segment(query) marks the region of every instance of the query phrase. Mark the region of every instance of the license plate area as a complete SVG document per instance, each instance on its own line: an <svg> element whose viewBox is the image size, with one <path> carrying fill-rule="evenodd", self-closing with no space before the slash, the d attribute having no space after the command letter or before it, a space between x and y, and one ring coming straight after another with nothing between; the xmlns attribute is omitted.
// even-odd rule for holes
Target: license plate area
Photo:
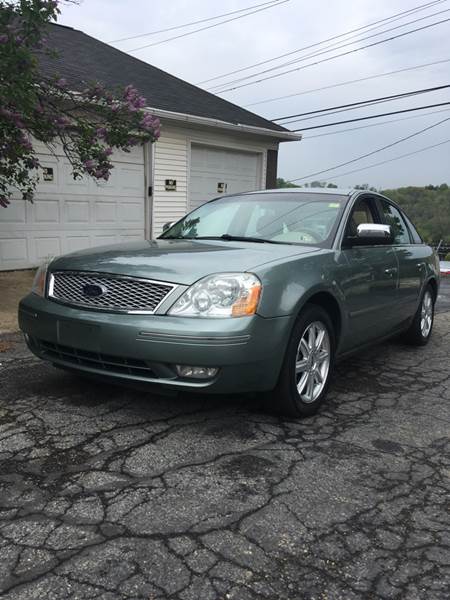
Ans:
<svg viewBox="0 0 450 600"><path fill-rule="evenodd" d="M58 344L65 346L68 346L94 352L100 352L100 326L97 325L83 324L76 322L64 320L58 320L57 325L57 334Z"/></svg>

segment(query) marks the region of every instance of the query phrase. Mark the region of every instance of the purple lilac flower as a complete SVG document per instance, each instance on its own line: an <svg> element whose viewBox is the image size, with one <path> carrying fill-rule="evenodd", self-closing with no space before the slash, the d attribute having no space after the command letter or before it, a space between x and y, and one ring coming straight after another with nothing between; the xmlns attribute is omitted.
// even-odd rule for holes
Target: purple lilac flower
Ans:
<svg viewBox="0 0 450 600"><path fill-rule="evenodd" d="M148 114L145 114L140 123L140 126L145 129L150 129L154 124L154 117L150 114L146 113Z"/></svg>
<svg viewBox="0 0 450 600"><path fill-rule="evenodd" d="M21 146L27 151L32 151L33 148L31 142L26 138L20 141Z"/></svg>
<svg viewBox="0 0 450 600"><path fill-rule="evenodd" d="M66 117L62 115L59 115L54 121L54 122L57 127L62 129L66 127L70 124L70 120Z"/></svg>

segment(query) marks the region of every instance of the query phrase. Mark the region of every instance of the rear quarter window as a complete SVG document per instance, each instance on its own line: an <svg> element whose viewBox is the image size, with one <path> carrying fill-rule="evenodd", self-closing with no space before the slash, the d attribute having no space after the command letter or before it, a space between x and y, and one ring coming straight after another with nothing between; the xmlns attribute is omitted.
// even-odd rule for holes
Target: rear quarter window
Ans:
<svg viewBox="0 0 450 600"><path fill-rule="evenodd" d="M394 238L394 244L410 244L411 242L409 231L404 219L404 216L395 206L384 200L381 200L381 205L385 221L391 228Z"/></svg>
<svg viewBox="0 0 450 600"><path fill-rule="evenodd" d="M414 244L420 244L424 243L420 235L415 227L411 221L407 216L405 213L402 213L410 231L411 236Z"/></svg>

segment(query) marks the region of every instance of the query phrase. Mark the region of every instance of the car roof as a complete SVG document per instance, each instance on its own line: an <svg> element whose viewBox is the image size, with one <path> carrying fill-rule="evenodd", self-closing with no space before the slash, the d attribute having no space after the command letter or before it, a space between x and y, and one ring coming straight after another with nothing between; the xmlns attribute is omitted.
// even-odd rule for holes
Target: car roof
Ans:
<svg viewBox="0 0 450 600"><path fill-rule="evenodd" d="M352 188L276 188L272 189L260 190L255 191L243 192L242 194L248 195L253 194L283 193L294 193L299 194L303 193L314 194L319 194L342 195L349 196L357 192L362 192L367 190L356 190ZM241 195L239 194L232 194L235 195Z"/></svg>

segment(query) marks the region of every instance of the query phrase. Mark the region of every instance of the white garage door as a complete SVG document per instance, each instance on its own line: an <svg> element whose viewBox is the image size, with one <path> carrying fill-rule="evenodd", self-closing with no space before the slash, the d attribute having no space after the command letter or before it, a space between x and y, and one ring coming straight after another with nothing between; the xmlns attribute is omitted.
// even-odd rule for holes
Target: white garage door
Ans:
<svg viewBox="0 0 450 600"><path fill-rule="evenodd" d="M237 151L193 144L191 151L189 198L189 211L207 201L220 195L261 189L261 154Z"/></svg>
<svg viewBox="0 0 450 600"><path fill-rule="evenodd" d="M54 156L48 153L38 154L44 171L40 171L40 181L33 205L16 199L6 208L0 208L0 270L32 267L41 264L46 258L88 247L119 242L143 239L145 231L144 180L144 163L143 150L140 146L129 153L117 153L113 158L114 167L109 182L98 183L90 178L74 181L71 175L71 169L66 157L62 155Z"/></svg>

